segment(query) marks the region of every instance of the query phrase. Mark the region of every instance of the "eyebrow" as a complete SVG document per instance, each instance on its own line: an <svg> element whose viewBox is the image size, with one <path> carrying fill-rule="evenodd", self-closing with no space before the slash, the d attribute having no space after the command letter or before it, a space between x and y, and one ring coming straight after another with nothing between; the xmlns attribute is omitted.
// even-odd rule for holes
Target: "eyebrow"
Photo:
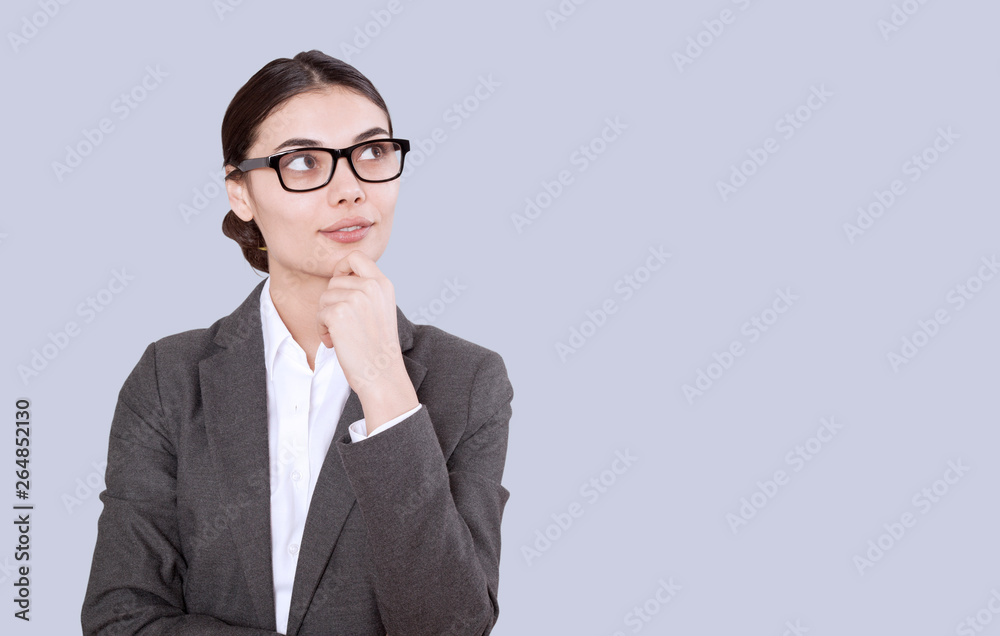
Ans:
<svg viewBox="0 0 1000 636"><path fill-rule="evenodd" d="M291 138L283 142L274 148L272 153L276 153L285 148L296 147L318 147L322 145L319 141L311 139L301 138ZM388 131L378 125L369 129L357 135L354 139L352 143L358 143L379 134L389 136Z"/></svg>

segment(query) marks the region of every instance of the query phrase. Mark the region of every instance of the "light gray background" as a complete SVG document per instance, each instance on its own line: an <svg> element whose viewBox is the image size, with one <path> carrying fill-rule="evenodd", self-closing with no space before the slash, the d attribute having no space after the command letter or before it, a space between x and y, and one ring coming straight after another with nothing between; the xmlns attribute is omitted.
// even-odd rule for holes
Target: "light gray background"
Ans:
<svg viewBox="0 0 1000 636"><path fill-rule="evenodd" d="M389 3L242 2L220 15L217 2L70 2L45 21L38 0L4 3L4 208L0 229L4 292L2 497L12 518L14 399L32 399L32 622L24 625L6 600L0 625L16 634L75 634L94 545L109 427L119 387L151 340L208 324L235 309L259 279L219 227L228 202L211 184L221 162L219 131L224 110L237 89L269 60L314 48L347 59L372 79L388 102L398 136L422 141L440 127L447 137L402 184L392 242L379 265L394 283L398 304L412 318L424 307L439 310L433 324L503 354L515 391L505 483L512 493L504 518L498 635L551 634L948 634L978 612L982 632L1000 634L992 593L1000 589L996 394L1000 279L971 281L978 293L961 307L948 299L1000 251L996 202L999 5L990 1L895 3L916 13L887 36L878 27L894 13L893 1L585 2L552 28L545 11L558 11L558 2L399 2L402 10L352 57L341 50ZM779 149L725 202L716 185L771 136ZM898 178L907 190L853 243L843 228ZM58 180L52 167L106 117L115 127L73 172ZM682 390L736 339L746 348L708 389L690 402ZM26 385L18 370L71 320L81 331ZM519 233L511 219L565 169L574 181ZM755 516L734 532L728 519L780 469L790 478ZM894 369L888 357L942 308L948 319L908 363ZM618 309L565 361L555 350L609 298ZM76 307L106 287L115 269L135 278L89 323ZM841 428L799 472L785 457L814 436L825 417ZM915 183L904 170L911 157L932 147L940 129L959 135ZM628 125L583 172L571 155L602 134L606 118ZM675 59L725 9L733 22L681 71ZM672 257L627 299L615 288L661 246ZM447 111L490 76L500 85L454 130ZM15 528L8 520L0 538L0 598L11 599ZM124 120L114 100L142 82L148 67L167 73ZM829 95L788 140L775 123L806 103L813 86ZM868 568L855 563L907 512L916 521ZM949 461L971 467L928 508L920 492L945 478ZM778 320L754 343L742 326L756 316ZM799 297L784 314L766 314L780 288ZM27 19L45 23L26 43L10 44ZM434 302L454 280L466 287L452 303ZM205 207L185 222L182 206ZM629 613L646 605L648 622ZM636 457L626 469L615 453Z"/></svg>

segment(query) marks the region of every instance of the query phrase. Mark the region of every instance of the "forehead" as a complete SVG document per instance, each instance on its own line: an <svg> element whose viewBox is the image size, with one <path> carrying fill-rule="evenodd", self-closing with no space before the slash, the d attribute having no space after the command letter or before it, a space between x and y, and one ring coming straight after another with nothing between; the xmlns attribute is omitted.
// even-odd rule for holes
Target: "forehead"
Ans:
<svg viewBox="0 0 1000 636"><path fill-rule="evenodd" d="M388 130L388 120L385 113L365 96L340 87L333 87L299 94L289 99L269 114L259 127L254 149L269 151L288 139L297 138L311 139L330 147L345 147L352 144L356 135L377 126Z"/></svg>

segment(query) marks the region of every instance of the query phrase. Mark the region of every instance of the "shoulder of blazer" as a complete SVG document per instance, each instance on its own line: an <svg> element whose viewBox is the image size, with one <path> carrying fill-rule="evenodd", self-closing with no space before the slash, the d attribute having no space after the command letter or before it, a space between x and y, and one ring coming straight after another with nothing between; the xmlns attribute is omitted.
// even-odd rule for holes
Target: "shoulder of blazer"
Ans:
<svg viewBox="0 0 1000 636"><path fill-rule="evenodd" d="M444 365L455 366L466 369L470 367L474 370L487 359L500 356L494 351L445 331L435 326L424 324L415 324L406 319L402 312L397 311L397 320L401 337L404 332L410 333L410 346L401 350L413 359L429 367Z"/></svg>
<svg viewBox="0 0 1000 636"><path fill-rule="evenodd" d="M428 369L418 392L422 402L426 403L437 428L439 423L450 420L456 416L463 421L463 429L459 434L463 439L471 436L486 419L491 417L499 410L507 409L513 398L513 390L503 358L497 352L430 325L414 325L407 320L412 331L412 347L403 354ZM443 442L443 449L449 445Z"/></svg>
<svg viewBox="0 0 1000 636"><path fill-rule="evenodd" d="M135 410L143 404L165 406L161 401L173 398L183 399L199 391L199 364L238 343L258 344L262 357L263 343L259 311L259 299L263 284L263 280L232 313L218 320L208 327L189 330L170 335L159 339L149 345L123 386L120 396Z"/></svg>
<svg viewBox="0 0 1000 636"><path fill-rule="evenodd" d="M190 362L196 365L197 361L214 355L222 348L227 348L251 338L262 339L260 315L260 295L264 284L263 280L256 286L242 303L229 315L219 319L207 328L194 329L170 335L160 339L154 343L158 359L162 357L164 363L175 362L179 363Z"/></svg>

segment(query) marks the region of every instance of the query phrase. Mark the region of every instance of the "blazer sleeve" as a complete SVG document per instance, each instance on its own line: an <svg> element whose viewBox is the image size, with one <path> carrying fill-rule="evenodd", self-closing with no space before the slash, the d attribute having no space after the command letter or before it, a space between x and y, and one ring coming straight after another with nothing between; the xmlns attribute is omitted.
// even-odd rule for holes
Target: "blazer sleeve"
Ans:
<svg viewBox="0 0 1000 636"><path fill-rule="evenodd" d="M501 516L510 492L501 485L513 393L502 357L489 350L477 367L471 385L455 389L468 392L468 412L456 414L466 425L456 446L446 458L426 405L391 429L354 444L346 436L335 442L363 516L373 557L377 604L387 632L394 636L482 636L490 633L499 613L497 598Z"/></svg>
<svg viewBox="0 0 1000 636"><path fill-rule="evenodd" d="M104 506L99 519L97 539L81 617L84 635L166 635L275 636L278 632L231 625L210 616L185 613L183 586L186 566L180 547L176 505L176 481L177 459L172 430L177 425L168 422L160 404L155 361L155 345L151 343L121 389L111 427L104 490L100 496Z"/></svg>

